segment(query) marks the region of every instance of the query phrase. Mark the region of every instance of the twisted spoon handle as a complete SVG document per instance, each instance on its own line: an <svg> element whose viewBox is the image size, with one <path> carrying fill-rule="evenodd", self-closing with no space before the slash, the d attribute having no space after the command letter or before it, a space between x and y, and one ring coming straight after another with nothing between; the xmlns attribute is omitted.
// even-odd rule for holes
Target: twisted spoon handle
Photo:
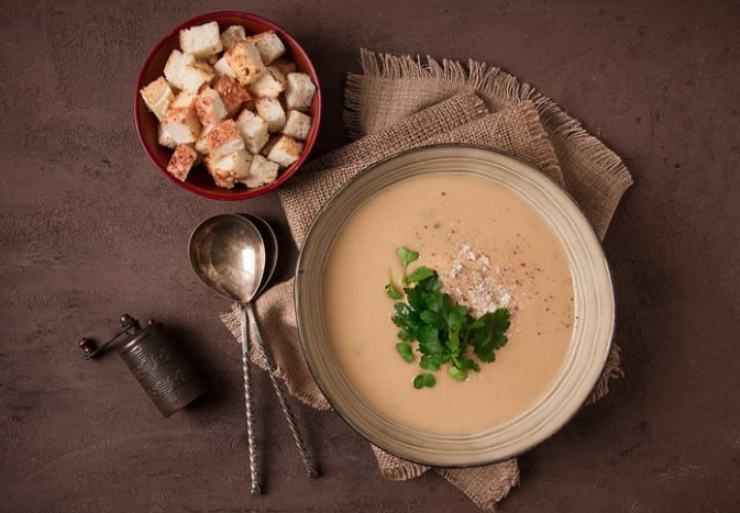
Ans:
<svg viewBox="0 0 740 513"><path fill-rule="evenodd" d="M318 478L318 472L310 458L302 436L298 428L297 423L284 396L277 378L274 364L266 349L261 335L252 304L248 303L246 308L251 326L258 349L262 355L266 363L267 371L292 435L295 443L298 448L309 478Z"/></svg>
<svg viewBox="0 0 740 513"><path fill-rule="evenodd" d="M254 432L249 369L249 342L247 326L247 307L241 304L241 326L242 348L243 379L244 383L244 396L246 408L247 436L249 455L249 465L251 484L251 493L254 495L260 494L261 490L256 457L256 446Z"/></svg>

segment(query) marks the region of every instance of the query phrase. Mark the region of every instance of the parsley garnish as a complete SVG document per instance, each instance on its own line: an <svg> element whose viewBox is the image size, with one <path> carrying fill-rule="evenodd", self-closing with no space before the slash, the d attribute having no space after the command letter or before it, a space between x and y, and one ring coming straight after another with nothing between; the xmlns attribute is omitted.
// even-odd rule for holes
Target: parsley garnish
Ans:
<svg viewBox="0 0 740 513"><path fill-rule="evenodd" d="M448 363L447 374L455 380L464 381L470 371L478 372L480 368L474 356L481 362L489 363L495 361L495 352L507 343L506 333L510 325L510 314L507 308L500 308L476 318L465 305L456 304L449 294L442 291L442 284L436 271L422 265L407 275L408 265L419 259L419 253L402 247L397 252L402 264L402 291L395 285L389 272L389 283L384 287L388 296L395 301L392 320L399 329L398 334L399 342L396 346L397 351L406 362L414 362L414 348L421 354L419 366L427 372L417 375L413 382L414 388L434 387L437 378L430 372L435 372Z"/></svg>

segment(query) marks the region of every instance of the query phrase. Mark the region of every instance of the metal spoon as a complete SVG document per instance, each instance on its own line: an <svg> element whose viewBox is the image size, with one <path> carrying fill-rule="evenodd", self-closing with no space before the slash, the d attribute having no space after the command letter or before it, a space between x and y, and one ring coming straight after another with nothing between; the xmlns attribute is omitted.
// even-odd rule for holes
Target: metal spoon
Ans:
<svg viewBox="0 0 740 513"><path fill-rule="evenodd" d="M250 324L254 332L254 336L257 346L265 361L268 369L268 374L295 443L299 451L309 478L318 478L318 471L310 458L308 452L294 416L285 398L279 383L274 363L264 344L254 311L250 302L247 309ZM278 243L276 235L271 225L265 220L255 215L249 214L245 215L259 230L265 243L267 259L267 263L262 282L254 298L265 290L271 280L277 265L278 255Z"/></svg>
<svg viewBox="0 0 740 513"><path fill-rule="evenodd" d="M197 276L215 292L239 304L241 312L242 357L250 464L251 490L253 494L261 493L260 481L256 460L256 446L254 438L248 358L249 344L247 329L247 318L255 329L257 325L251 302L268 283L276 266L277 252L277 243L274 233L266 222L254 216L254 222L243 216L226 214L207 219L195 228L189 242L189 253L191 264ZM296 443L300 450L309 475L314 478L317 474L307 455L302 439L276 379L274 366L266 351L258 327L255 331L255 338L267 364L268 372ZM268 259L264 240L255 222L262 226L268 235L269 242L274 249Z"/></svg>

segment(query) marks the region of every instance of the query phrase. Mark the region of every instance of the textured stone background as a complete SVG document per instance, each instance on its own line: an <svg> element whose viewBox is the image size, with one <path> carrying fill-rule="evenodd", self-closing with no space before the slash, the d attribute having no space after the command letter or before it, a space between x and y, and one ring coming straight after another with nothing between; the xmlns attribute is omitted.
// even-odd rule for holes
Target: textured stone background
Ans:
<svg viewBox="0 0 740 513"><path fill-rule="evenodd" d="M142 153L134 131L131 108L136 74L152 46L174 25L201 12L230 8L254 11L291 29L315 60L325 93L325 118L316 154L345 143L340 118L344 73L356 67L357 48L485 60L502 66L556 99L625 158L638 184L627 194L605 241L619 297L619 334L626 376L605 400L584 410L557 435L521 458L522 482L500 509L505 512L732 512L740 506L740 199L738 117L740 9L737 2L563 0L559 1L227 1L46 2L5 0L0 6L1 106L0 141L0 274L0 511L29 512L453 511L476 511L464 496L433 475L402 485L381 480L367 445L336 416L297 408L321 459L325 475L318 482L307 482L262 373L256 374L261 430L270 430L264 449L270 494L256 499L248 495L238 352L215 314L228 306L197 283L186 262L186 241L191 228L204 217L221 212L255 212L285 227L274 195L241 204L218 203L190 195L162 178ZM81 335L109 336L123 311L171 324L209 373L214 392L194 410L162 419L116 356L95 363L83 361L76 343Z"/></svg>

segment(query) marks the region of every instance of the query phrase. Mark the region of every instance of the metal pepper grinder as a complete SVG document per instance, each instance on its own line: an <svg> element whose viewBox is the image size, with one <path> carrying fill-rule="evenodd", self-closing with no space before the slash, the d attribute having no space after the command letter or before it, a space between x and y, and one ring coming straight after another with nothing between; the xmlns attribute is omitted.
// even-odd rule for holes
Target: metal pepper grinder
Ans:
<svg viewBox="0 0 740 513"><path fill-rule="evenodd" d="M87 360L91 359L101 354L114 345L120 345L118 353L165 418L168 417L194 400L205 392L205 385L172 339L166 336L159 324L151 319L143 329L136 319L124 313L120 318L121 330L102 346L98 347L93 339L85 338L79 344Z"/></svg>

